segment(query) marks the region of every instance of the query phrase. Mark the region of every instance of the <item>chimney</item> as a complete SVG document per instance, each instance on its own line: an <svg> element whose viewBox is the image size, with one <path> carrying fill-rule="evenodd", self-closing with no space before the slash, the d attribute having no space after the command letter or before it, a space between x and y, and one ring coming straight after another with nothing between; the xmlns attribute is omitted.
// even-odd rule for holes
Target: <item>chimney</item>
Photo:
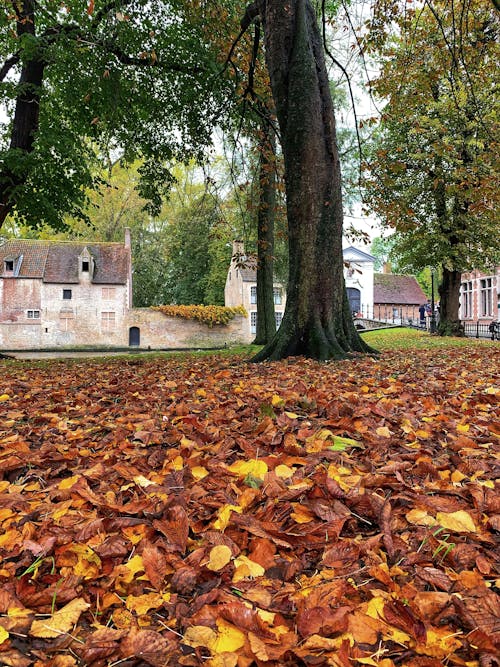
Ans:
<svg viewBox="0 0 500 667"><path fill-rule="evenodd" d="M124 244L126 248L131 248L131 233L130 228L126 227L124 230Z"/></svg>
<svg viewBox="0 0 500 667"><path fill-rule="evenodd" d="M235 256L240 257L245 254L244 253L244 244L243 242L238 240L234 240L233 243L232 253L234 258Z"/></svg>

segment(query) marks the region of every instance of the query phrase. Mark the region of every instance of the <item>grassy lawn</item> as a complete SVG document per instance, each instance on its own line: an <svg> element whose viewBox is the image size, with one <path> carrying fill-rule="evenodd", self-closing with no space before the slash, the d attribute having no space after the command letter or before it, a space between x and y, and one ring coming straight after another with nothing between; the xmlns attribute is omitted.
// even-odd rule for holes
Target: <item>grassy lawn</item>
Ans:
<svg viewBox="0 0 500 667"><path fill-rule="evenodd" d="M436 335L431 335L426 332L408 328L391 328L362 332L363 339L372 346L380 351L396 349L401 350L424 349L437 349L472 347L494 345L498 347L499 341L494 342L486 339L481 339L450 337L443 337Z"/></svg>

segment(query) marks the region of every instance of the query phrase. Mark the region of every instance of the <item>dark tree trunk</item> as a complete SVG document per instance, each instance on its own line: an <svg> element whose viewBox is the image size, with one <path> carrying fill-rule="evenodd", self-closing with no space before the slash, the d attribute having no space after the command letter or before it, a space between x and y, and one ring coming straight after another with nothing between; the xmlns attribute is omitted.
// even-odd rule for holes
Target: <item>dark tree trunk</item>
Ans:
<svg viewBox="0 0 500 667"><path fill-rule="evenodd" d="M461 272L454 270L449 270L443 267L442 281L439 287L440 301L440 319L437 332L441 335L447 335L464 336L463 327L459 319Z"/></svg>
<svg viewBox="0 0 500 667"><path fill-rule="evenodd" d="M42 53L36 52L27 60L23 64L19 81L19 93L17 97L11 135L10 152L29 154L33 149L36 132L38 128L40 96L46 62ZM5 164L0 172L0 228L7 216L13 210L15 203L15 190L24 182L25 178L22 167L19 167L19 155L15 155L17 166L14 171L9 164ZM17 33L20 39L25 34L35 35L35 0L25 0L13 3L18 9Z"/></svg>
<svg viewBox="0 0 500 667"><path fill-rule="evenodd" d="M271 127L264 120L259 148L259 194L258 217L258 251L257 274L257 323L255 344L264 345L271 341L276 331L273 285L274 281L274 226L276 194L275 148Z"/></svg>
<svg viewBox="0 0 500 667"><path fill-rule="evenodd" d="M340 169L336 139L334 115L321 39L314 11L309 0L261 0L260 6L264 27L266 58L280 130L284 160L289 242L289 276L286 307L282 324L272 341L256 356L254 360L279 359L294 355L302 355L323 360L343 357L351 351L370 351L355 329L349 307L343 278L342 235L343 218Z"/></svg>

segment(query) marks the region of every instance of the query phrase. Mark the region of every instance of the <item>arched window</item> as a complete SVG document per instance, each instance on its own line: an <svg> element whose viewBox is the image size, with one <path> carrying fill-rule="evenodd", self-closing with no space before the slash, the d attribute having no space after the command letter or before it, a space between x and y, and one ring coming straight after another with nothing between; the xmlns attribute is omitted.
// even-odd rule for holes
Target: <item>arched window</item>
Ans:
<svg viewBox="0 0 500 667"><path fill-rule="evenodd" d="M359 313L361 305L360 298L360 290L356 288L348 287L347 289L347 293L350 306L351 313Z"/></svg>

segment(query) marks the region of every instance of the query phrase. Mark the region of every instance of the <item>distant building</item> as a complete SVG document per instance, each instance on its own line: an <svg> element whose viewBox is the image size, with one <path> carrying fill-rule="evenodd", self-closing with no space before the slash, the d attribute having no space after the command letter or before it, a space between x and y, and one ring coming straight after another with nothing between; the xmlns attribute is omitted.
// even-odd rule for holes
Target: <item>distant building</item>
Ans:
<svg viewBox="0 0 500 667"><path fill-rule="evenodd" d="M226 306L231 307L243 305L248 314L248 318L245 329L245 337L249 342L255 337L257 322L257 296L256 267L257 261L254 255L246 256L243 243L239 241L234 241L232 258L226 279L224 295ZM286 291L281 283L277 281L273 286L276 328L280 326L285 308L286 300Z"/></svg>
<svg viewBox="0 0 500 667"><path fill-rule="evenodd" d="M236 240L233 244L233 253L226 280L225 289L225 306L236 306L243 305L248 313L246 332L247 339L252 340L256 333L257 317L257 293L256 258L253 254L246 256L243 243ZM344 268L344 274L351 311L355 314L364 309L373 312L373 275L374 257L352 246L351 246L343 250ZM280 326L285 308L286 300L286 290L283 284L277 281L273 285L276 326Z"/></svg>
<svg viewBox="0 0 500 667"><path fill-rule="evenodd" d="M352 246L343 249L344 271L345 283L351 311L353 314L364 313L371 313L373 306L374 282L374 266L375 258L371 255Z"/></svg>
<svg viewBox="0 0 500 667"><path fill-rule="evenodd" d="M461 320L466 321L470 320L475 322L488 323L494 320L500 320L500 265L487 272L476 270L462 274L461 281L460 308L459 316Z"/></svg>
<svg viewBox="0 0 500 667"><path fill-rule="evenodd" d="M123 333L128 311L131 307L132 290L130 237L127 233L124 243L94 243L11 239L0 245L0 348L31 348L96 344L123 345Z"/></svg>
<svg viewBox="0 0 500 667"><path fill-rule="evenodd" d="M376 273L374 276L373 319L401 324L410 322L417 323L419 319L418 307L427 302L427 297L414 276L388 273Z"/></svg>

